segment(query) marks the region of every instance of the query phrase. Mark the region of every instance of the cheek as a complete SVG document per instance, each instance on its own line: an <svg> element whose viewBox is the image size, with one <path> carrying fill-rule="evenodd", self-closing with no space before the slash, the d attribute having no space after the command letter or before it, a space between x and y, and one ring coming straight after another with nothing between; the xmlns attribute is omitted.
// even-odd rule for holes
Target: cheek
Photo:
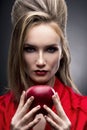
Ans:
<svg viewBox="0 0 87 130"><path fill-rule="evenodd" d="M32 57L26 54L25 53L24 58L25 70L28 71L29 71L29 70L31 67L33 63Z"/></svg>
<svg viewBox="0 0 87 130"><path fill-rule="evenodd" d="M59 69L60 61L61 58L57 56L53 58L51 66L52 72L53 73L55 74L58 70Z"/></svg>

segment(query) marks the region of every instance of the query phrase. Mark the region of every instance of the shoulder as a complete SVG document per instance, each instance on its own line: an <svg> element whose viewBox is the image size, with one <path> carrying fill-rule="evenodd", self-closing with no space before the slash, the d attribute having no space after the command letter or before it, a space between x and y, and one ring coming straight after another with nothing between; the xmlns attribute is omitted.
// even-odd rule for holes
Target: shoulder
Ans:
<svg viewBox="0 0 87 130"><path fill-rule="evenodd" d="M14 96L12 92L9 92L1 96L0 97L0 130L2 129L6 130L4 129L9 130L11 120L13 116L16 111L17 107L16 102Z"/></svg>
<svg viewBox="0 0 87 130"><path fill-rule="evenodd" d="M63 105L64 105L65 108L69 107L70 108L76 111L79 110L87 115L87 96L84 96L76 93L71 87L67 86L66 86L57 79L56 82L55 88L59 95Z"/></svg>
<svg viewBox="0 0 87 130"><path fill-rule="evenodd" d="M15 100L14 96L12 92L9 92L1 96L0 97L0 111L2 109L6 109L7 108L14 105L15 104Z"/></svg>
<svg viewBox="0 0 87 130"><path fill-rule="evenodd" d="M87 128L86 124L87 126L87 96L85 96L75 93L72 89L72 88L66 86L65 89L66 89L66 93L68 93L69 97L69 99L68 99L70 103L71 108L70 109L70 110L72 114L70 114L68 110L67 114L68 112L67 116L69 113L69 116L73 125L74 122L77 122L77 124L79 128L79 130L81 126L81 129L85 129L86 126Z"/></svg>
<svg viewBox="0 0 87 130"><path fill-rule="evenodd" d="M82 95L78 94L75 92L73 92L75 91L71 89L73 88L71 88L67 86L66 85L66 90L67 90L70 96L70 98L72 102L72 107L75 109L79 109L86 113L87 113L87 96Z"/></svg>
<svg viewBox="0 0 87 130"><path fill-rule="evenodd" d="M5 94L0 96L0 103L6 102L6 103L13 98L13 94L10 92L9 92Z"/></svg>
<svg viewBox="0 0 87 130"><path fill-rule="evenodd" d="M7 126L11 120L12 117L16 111L17 107L17 102L15 100L14 96L12 92L9 92L1 96L0 97L0 122L2 122L0 126L0 128L2 124L6 122L3 121L6 121L7 123L6 128ZM6 124L2 125L4 126ZM7 117L8 117L8 118L7 119Z"/></svg>

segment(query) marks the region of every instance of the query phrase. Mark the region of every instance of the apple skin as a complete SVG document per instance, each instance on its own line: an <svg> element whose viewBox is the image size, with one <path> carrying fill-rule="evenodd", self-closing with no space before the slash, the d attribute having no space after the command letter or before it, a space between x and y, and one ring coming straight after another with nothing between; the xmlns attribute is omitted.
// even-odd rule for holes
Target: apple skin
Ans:
<svg viewBox="0 0 87 130"><path fill-rule="evenodd" d="M37 113L37 114L40 113L44 114L44 115L48 113L46 111L43 107L44 104L51 108L52 108L53 104L52 97L53 96L55 92L53 88L51 86L45 85L35 85L37 86L33 86L29 88L26 92L26 100L32 96L34 96L34 99L30 107L30 110L38 105L42 106L41 107L40 111L39 109Z"/></svg>

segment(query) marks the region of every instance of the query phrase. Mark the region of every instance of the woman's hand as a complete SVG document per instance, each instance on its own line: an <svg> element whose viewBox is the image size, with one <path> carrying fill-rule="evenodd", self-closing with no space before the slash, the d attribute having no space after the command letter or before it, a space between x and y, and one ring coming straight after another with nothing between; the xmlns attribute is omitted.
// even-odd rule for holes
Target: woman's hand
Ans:
<svg viewBox="0 0 87 130"><path fill-rule="evenodd" d="M11 126L11 130L29 130L37 124L40 120L40 118L34 118L35 113L40 109L40 106L37 106L30 111L29 112L29 108L31 104L34 99L34 97L30 97L26 102L25 104L25 91L24 91L21 96L19 104L16 112L13 118L12 117Z"/></svg>
<svg viewBox="0 0 87 130"><path fill-rule="evenodd" d="M45 105L44 106L44 110L45 108L48 113L49 114L45 116L46 120L50 125L52 128L52 130L70 130L71 123L68 118L63 109L59 98L57 92L56 94L52 96L53 101L57 111L57 114L53 112L50 108Z"/></svg>

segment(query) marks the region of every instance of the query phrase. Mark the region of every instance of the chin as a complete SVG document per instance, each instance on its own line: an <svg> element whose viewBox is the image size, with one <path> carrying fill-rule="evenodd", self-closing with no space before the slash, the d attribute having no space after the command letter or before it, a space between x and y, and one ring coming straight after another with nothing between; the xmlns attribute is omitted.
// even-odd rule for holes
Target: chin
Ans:
<svg viewBox="0 0 87 130"><path fill-rule="evenodd" d="M40 77L42 78L33 78L31 79L34 84L43 85L48 83L50 79L44 78Z"/></svg>
<svg viewBox="0 0 87 130"><path fill-rule="evenodd" d="M34 83L40 85L44 85L48 83L50 81L44 80L40 80L38 81L34 81Z"/></svg>

